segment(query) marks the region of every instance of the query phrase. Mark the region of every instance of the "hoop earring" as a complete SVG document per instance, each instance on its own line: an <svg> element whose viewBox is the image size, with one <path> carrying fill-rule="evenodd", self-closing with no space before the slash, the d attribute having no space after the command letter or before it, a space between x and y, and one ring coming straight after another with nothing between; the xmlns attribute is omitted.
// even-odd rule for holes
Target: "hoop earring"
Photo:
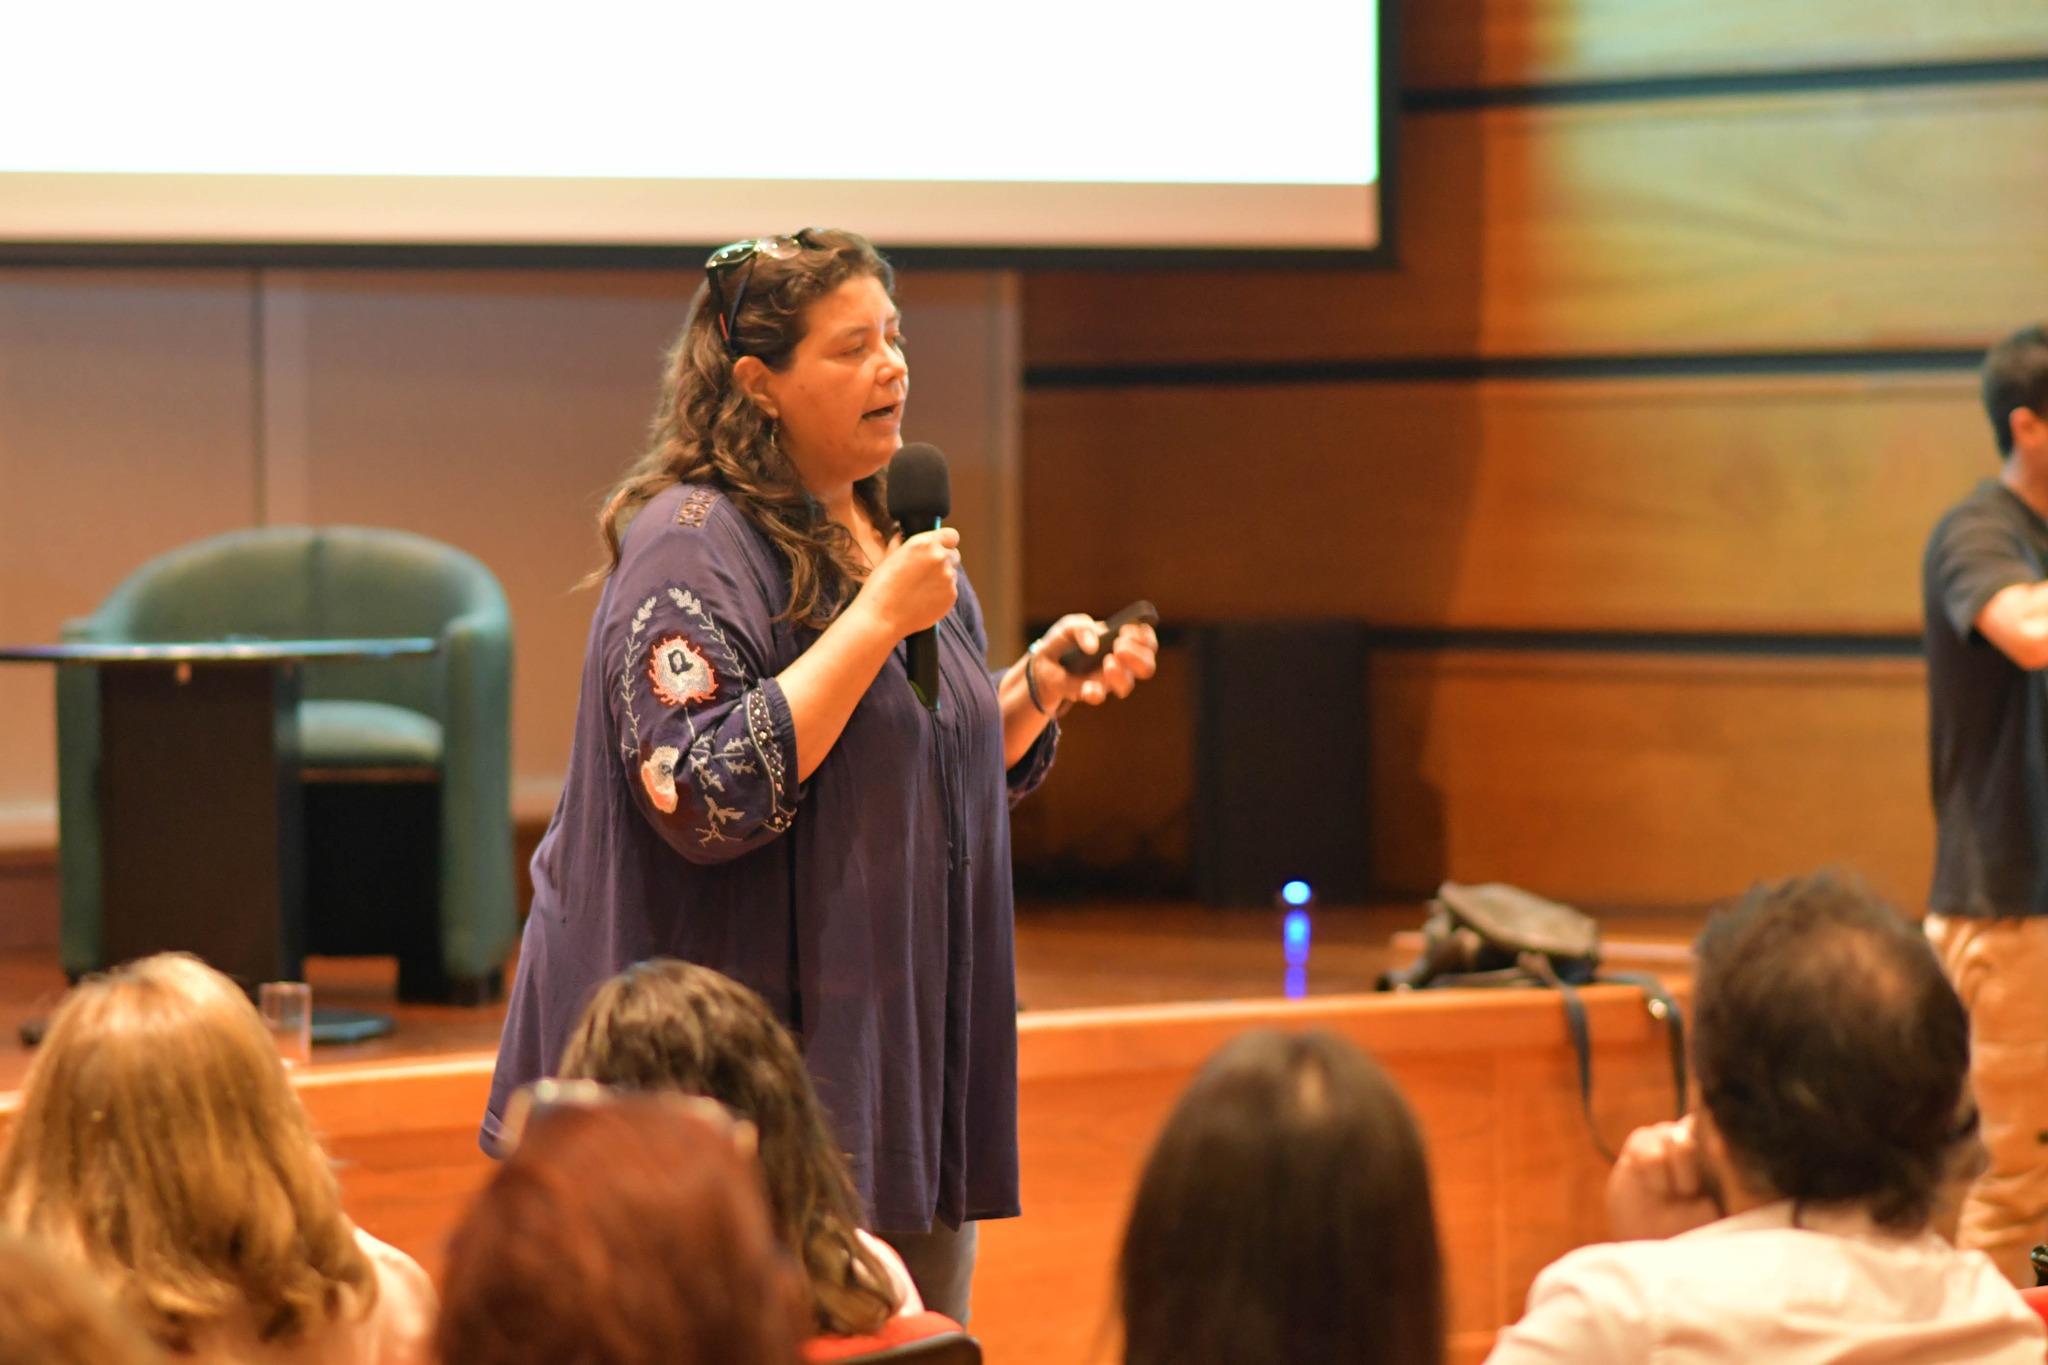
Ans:
<svg viewBox="0 0 2048 1365"><path fill-rule="evenodd" d="M776 477L794 480L796 476L793 463L781 446L779 440L779 425L774 417L767 417L764 426L766 464Z"/></svg>

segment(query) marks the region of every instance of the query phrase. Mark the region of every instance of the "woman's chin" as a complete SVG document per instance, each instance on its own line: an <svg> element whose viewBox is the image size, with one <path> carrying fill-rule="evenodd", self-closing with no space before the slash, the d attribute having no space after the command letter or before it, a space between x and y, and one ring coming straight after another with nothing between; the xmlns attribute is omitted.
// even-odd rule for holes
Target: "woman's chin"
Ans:
<svg viewBox="0 0 2048 1365"><path fill-rule="evenodd" d="M866 439L863 444L862 464L872 466L867 470L868 474L877 473L886 468L903 444L899 424L890 423L885 426L877 424L878 430L865 433Z"/></svg>
<svg viewBox="0 0 2048 1365"><path fill-rule="evenodd" d="M802 482L814 491L824 487L856 482L875 476L885 470L903 442L894 429L886 433L864 433L863 439L822 459L811 458L784 446Z"/></svg>

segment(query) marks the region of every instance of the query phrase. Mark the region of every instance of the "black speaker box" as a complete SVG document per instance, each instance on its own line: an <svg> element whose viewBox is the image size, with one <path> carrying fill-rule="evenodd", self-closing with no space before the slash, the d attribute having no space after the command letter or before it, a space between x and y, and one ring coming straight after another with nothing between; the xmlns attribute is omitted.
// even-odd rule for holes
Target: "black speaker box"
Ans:
<svg viewBox="0 0 2048 1365"><path fill-rule="evenodd" d="M1311 621L1219 623L1198 627L1195 640L1198 692L1191 864L1196 897L1217 907L1270 906L1282 885L1295 878L1310 882L1320 903L1362 903L1371 889L1367 723L1367 629L1353 619Z"/></svg>

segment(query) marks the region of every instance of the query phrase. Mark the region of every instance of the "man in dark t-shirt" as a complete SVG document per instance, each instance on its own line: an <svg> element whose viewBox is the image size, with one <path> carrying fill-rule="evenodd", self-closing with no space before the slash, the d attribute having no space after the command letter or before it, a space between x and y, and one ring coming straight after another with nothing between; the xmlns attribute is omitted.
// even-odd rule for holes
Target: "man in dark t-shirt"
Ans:
<svg viewBox="0 0 2048 1365"><path fill-rule="evenodd" d="M1931 789L1939 833L1927 933L1971 1016L1972 1076L1989 1163L1962 1203L1957 1244L1986 1251L2015 1284L2033 1283L2027 1252L2048 1233L2048 672L2048 546L2048 326L2024 328L1990 350L1983 366L1983 396L2003 460L1999 478L1982 482L1940 519L1929 538L1923 566L1923 613L1928 682Z"/></svg>

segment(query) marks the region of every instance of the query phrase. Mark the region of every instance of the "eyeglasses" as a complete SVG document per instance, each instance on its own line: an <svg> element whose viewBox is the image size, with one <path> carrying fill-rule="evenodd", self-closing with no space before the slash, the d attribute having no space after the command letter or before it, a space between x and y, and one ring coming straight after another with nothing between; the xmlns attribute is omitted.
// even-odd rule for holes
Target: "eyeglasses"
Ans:
<svg viewBox="0 0 2048 1365"><path fill-rule="evenodd" d="M708 280L719 310L718 317L721 335L730 353L737 357L740 353L734 343L734 331L757 258L765 256L773 260L787 260L806 248L804 229L792 235L749 239L731 243L712 253L705 265ZM737 286L729 292L726 283L737 272Z"/></svg>
<svg viewBox="0 0 2048 1365"><path fill-rule="evenodd" d="M743 1157L751 1159L758 1153L758 1130L754 1124L710 1097L677 1091L655 1090L625 1090L587 1079L546 1078L518 1088L508 1103L497 1155L509 1156L519 1145L528 1128L548 1114L563 1109L605 1106L623 1100L656 1102L708 1124L728 1138Z"/></svg>

